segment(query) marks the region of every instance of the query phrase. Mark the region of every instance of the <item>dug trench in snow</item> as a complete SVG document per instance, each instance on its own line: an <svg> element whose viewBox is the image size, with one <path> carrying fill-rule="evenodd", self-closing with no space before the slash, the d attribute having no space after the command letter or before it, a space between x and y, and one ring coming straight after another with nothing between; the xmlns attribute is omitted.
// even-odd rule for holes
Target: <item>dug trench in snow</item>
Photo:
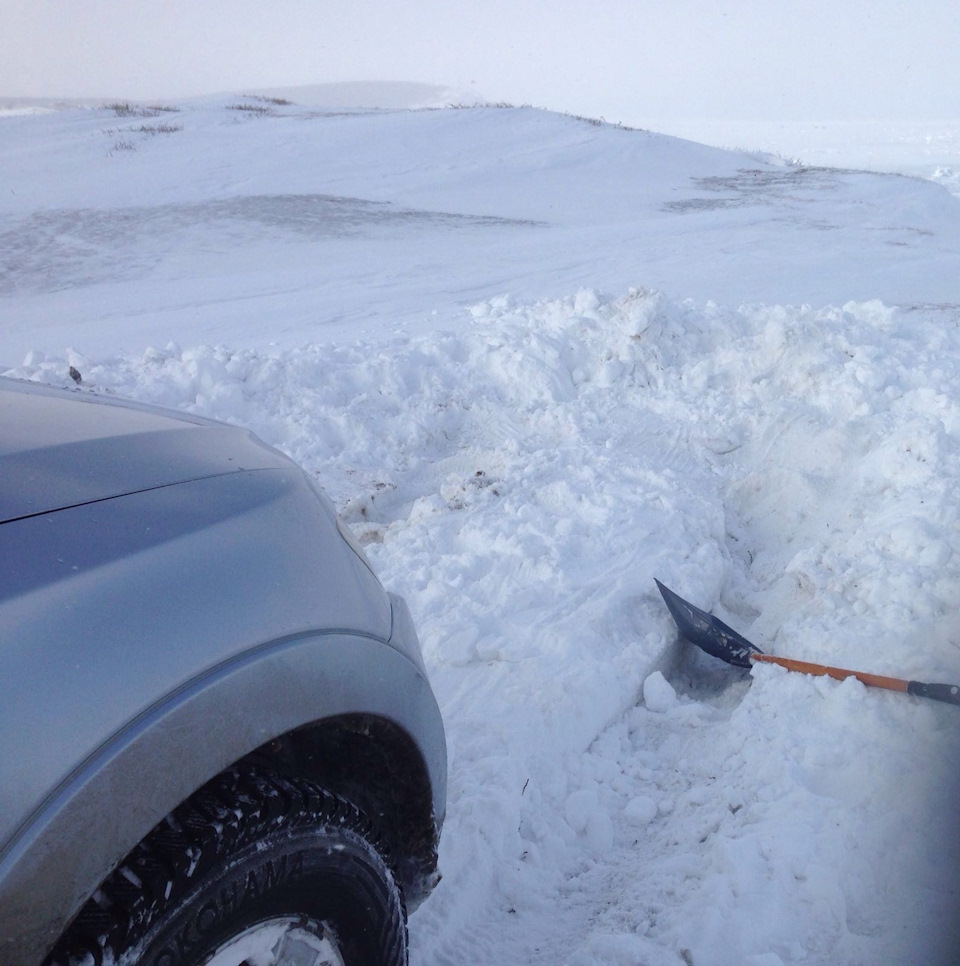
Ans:
<svg viewBox="0 0 960 966"><path fill-rule="evenodd" d="M960 671L956 614L960 600L960 512L956 505L960 409L951 392L960 374L960 330L919 313L900 314L875 303L823 310L698 307L640 290L610 301L591 292L527 306L500 299L477 306L458 331L414 339L270 350L171 347L101 359L34 356L10 375L63 383L68 363L83 369L84 384L245 424L314 471L367 543L377 569L411 603L448 728L451 757L449 812L441 853L444 882L411 923L415 962L426 966L488 960L529 964L864 964L943 963L959 864L953 777L959 742L953 712L868 694L855 682L814 681L763 667L726 688L706 669L664 663L677 638L652 581L659 575L765 644L776 642L814 660L837 656L882 670L922 668L949 681Z"/></svg>

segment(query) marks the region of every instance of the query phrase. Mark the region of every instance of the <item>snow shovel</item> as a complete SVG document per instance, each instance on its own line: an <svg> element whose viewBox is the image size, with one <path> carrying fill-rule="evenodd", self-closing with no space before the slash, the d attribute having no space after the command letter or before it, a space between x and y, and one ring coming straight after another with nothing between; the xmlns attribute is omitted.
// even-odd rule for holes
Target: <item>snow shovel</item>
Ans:
<svg viewBox="0 0 960 966"><path fill-rule="evenodd" d="M960 705L960 686L945 684L928 684L790 659L766 654L734 630L714 616L690 604L656 580L657 585L682 637L714 656L731 665L748 668L757 662L771 663L793 671L815 675L826 675L839 680L853 676L867 686L905 692L917 696Z"/></svg>

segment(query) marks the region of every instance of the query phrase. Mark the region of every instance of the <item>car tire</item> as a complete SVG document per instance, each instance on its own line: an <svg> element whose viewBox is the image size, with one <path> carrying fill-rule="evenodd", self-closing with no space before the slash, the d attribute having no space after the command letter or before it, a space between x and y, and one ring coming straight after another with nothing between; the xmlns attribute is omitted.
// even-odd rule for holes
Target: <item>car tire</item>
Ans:
<svg viewBox="0 0 960 966"><path fill-rule="evenodd" d="M407 962L406 916L401 891L371 823L351 803L308 781L232 770L214 780L176 809L143 840L88 901L46 961L44 966L99 966L103 963L130 963L139 966L282 966L289 963L329 966L404 966Z"/></svg>

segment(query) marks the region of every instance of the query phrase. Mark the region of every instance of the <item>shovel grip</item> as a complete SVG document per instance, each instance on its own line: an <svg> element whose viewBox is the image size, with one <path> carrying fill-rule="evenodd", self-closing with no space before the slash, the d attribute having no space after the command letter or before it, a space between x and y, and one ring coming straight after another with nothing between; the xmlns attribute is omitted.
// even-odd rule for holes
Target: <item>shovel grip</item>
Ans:
<svg viewBox="0 0 960 966"><path fill-rule="evenodd" d="M960 705L960 689L957 685L941 684L927 684L915 681L909 681L907 689L908 693L918 696L953 704Z"/></svg>

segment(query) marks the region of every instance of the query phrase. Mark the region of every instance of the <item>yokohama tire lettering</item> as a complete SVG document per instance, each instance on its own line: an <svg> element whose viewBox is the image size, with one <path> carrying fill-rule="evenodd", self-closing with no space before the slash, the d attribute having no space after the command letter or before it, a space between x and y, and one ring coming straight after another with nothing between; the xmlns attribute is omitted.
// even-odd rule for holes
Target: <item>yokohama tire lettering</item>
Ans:
<svg viewBox="0 0 960 966"><path fill-rule="evenodd" d="M237 913L246 902L258 899L263 893L301 879L303 875L303 855L299 852L292 855L269 860L260 867L248 870L245 876L226 885L216 898L207 901L196 911L191 913L189 919L152 961L151 966L182 966L211 932L225 919Z"/></svg>

